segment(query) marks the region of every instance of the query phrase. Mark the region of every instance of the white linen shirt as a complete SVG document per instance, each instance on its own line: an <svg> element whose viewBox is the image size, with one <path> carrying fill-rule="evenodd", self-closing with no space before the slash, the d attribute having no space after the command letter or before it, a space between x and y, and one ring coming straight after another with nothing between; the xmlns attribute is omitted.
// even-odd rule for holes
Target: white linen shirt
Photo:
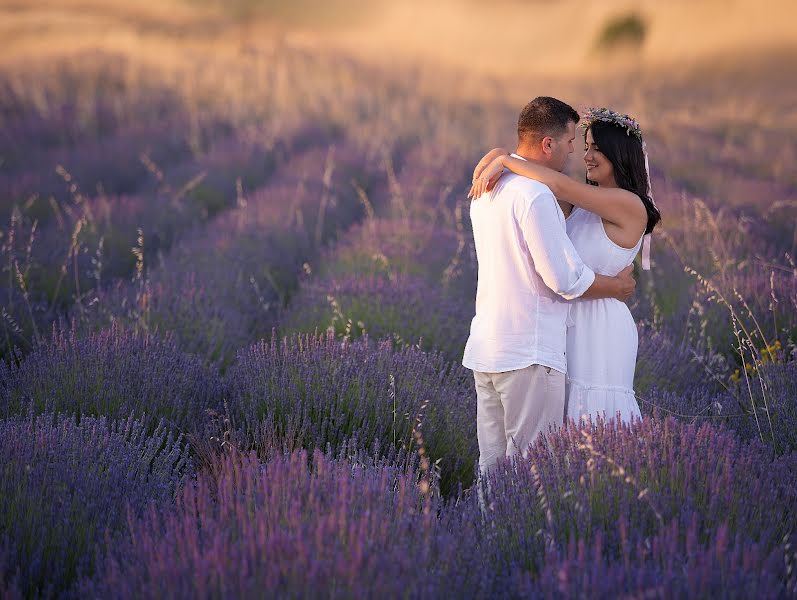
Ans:
<svg viewBox="0 0 797 600"><path fill-rule="evenodd" d="M594 272L585 266L566 234L565 218L551 190L545 184L508 172L500 178L494 189L471 202L470 213L478 263L478 279L476 299L476 312L464 352L463 365L471 370L483 372L505 372L539 364L566 373L566 341L569 300L579 297L591 286L595 278Z"/></svg>

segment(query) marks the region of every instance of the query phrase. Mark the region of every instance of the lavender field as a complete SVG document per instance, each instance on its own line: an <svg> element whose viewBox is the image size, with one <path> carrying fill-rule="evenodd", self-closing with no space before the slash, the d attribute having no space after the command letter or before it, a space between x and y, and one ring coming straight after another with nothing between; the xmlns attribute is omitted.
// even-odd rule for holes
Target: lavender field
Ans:
<svg viewBox="0 0 797 600"><path fill-rule="evenodd" d="M370 61L338 47L302 42L275 28L255 29L245 1L230 16L176 2L148 9L62 0L39 10L0 1L10 46L0 70L0 598L204 598L314 597L797 598L797 94L797 51L755 55L664 70L631 64L599 72L506 76L435 63ZM653 236L653 269L636 271L637 290L629 305L638 325L640 343L635 386L643 420L568 425L534 444L527 458L508 461L477 490L476 401L472 373L460 365L474 307L477 268L466 195L474 165L490 147L513 144L517 113L529 98L555 94L579 108L602 104L638 116L650 149L653 189L664 220ZM584 177L578 144L568 172Z"/></svg>

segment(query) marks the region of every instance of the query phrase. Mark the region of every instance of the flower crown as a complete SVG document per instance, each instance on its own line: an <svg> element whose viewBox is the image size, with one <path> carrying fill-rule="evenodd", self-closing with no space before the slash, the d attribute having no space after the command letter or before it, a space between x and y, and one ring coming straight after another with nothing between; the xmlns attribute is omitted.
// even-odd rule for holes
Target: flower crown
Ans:
<svg viewBox="0 0 797 600"><path fill-rule="evenodd" d="M630 116L616 112L604 107L599 108L593 107L588 109L579 126L586 129L592 125L595 121L601 121L616 124L626 129L627 136L633 134L642 142L642 134L638 122Z"/></svg>

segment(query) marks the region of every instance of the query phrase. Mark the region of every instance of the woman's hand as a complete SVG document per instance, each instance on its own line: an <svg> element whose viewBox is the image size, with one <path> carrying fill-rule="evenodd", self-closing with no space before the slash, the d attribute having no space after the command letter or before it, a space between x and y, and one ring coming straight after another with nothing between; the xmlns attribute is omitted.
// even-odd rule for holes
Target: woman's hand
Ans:
<svg viewBox="0 0 797 600"><path fill-rule="evenodd" d="M503 148L494 148L483 157L475 167L472 178L472 182L475 182L485 168L495 159L500 156L509 154L509 152Z"/></svg>
<svg viewBox="0 0 797 600"><path fill-rule="evenodd" d="M504 171L504 166L502 161L503 155L499 155L482 170L479 176L475 179L469 192L468 197L474 199L478 198L486 192L492 190Z"/></svg>

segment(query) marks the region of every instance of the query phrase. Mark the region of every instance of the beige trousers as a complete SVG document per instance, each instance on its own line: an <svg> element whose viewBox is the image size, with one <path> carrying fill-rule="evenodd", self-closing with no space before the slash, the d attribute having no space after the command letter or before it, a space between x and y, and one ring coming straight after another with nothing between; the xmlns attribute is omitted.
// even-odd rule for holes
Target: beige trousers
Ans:
<svg viewBox="0 0 797 600"><path fill-rule="evenodd" d="M539 433L547 433L550 425L557 429L564 424L565 406L565 375L557 370L536 364L522 369L499 373L474 372L477 397L477 434L480 454L479 467L481 472L487 471L501 458L521 454L526 457L529 445L533 443Z"/></svg>

